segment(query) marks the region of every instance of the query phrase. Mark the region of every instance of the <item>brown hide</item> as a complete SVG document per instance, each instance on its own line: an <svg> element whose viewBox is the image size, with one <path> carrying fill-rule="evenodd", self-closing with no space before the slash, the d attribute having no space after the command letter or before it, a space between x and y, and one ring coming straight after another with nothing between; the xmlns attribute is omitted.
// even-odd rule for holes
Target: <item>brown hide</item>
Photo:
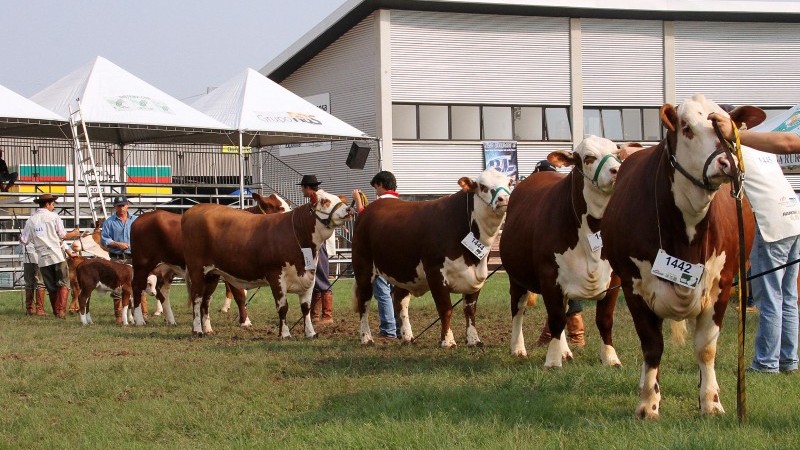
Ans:
<svg viewBox="0 0 800 450"><path fill-rule="evenodd" d="M111 289L122 288L122 306L128 305L131 297L131 283L133 272L130 266L99 258L92 258L85 261L77 266L76 273L78 285L80 289L79 298L79 310L80 314L86 314L89 310L89 298L99 282Z"/></svg>

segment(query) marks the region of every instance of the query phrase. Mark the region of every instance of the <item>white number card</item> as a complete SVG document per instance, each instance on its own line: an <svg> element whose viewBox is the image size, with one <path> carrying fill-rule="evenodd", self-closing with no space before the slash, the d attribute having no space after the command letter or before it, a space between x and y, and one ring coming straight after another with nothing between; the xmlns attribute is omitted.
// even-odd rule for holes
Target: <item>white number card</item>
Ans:
<svg viewBox="0 0 800 450"><path fill-rule="evenodd" d="M470 252L474 254L477 258L482 259L489 253L490 249L483 244L476 238L471 231L461 242Z"/></svg>
<svg viewBox="0 0 800 450"><path fill-rule="evenodd" d="M651 273L663 279L691 288L696 288L704 272L704 266L701 264L693 264L667 254L663 249L659 249L657 256L652 268Z"/></svg>
<svg viewBox="0 0 800 450"><path fill-rule="evenodd" d="M603 246L602 241L601 232L599 231L595 233L591 233L587 234L587 238L592 252L596 252L600 250Z"/></svg>
<svg viewBox="0 0 800 450"><path fill-rule="evenodd" d="M304 260L305 268L307 270L316 269L316 264L313 257L312 248L301 248Z"/></svg>

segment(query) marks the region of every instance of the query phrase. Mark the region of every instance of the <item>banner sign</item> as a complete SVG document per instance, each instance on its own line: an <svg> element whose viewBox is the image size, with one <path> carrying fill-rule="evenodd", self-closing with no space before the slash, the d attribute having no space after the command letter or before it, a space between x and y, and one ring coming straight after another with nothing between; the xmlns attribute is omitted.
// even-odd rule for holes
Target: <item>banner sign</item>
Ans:
<svg viewBox="0 0 800 450"><path fill-rule="evenodd" d="M275 146L275 154L280 157L293 155L313 153L331 150L332 146L330 141L324 142L306 143L281 145ZM330 114L331 112L330 97L330 93L324 93L305 97L303 99L313 104L322 110Z"/></svg>
<svg viewBox="0 0 800 450"><path fill-rule="evenodd" d="M222 153L227 154L238 154L239 152L239 147L234 145L235 146L227 145L223 145L222 148ZM248 146L243 146L242 149L242 153L245 154L251 154L252 152L252 148Z"/></svg>
<svg viewBox="0 0 800 450"><path fill-rule="evenodd" d="M511 178L515 183L518 179L517 141L483 141L483 147L485 168L493 168Z"/></svg>

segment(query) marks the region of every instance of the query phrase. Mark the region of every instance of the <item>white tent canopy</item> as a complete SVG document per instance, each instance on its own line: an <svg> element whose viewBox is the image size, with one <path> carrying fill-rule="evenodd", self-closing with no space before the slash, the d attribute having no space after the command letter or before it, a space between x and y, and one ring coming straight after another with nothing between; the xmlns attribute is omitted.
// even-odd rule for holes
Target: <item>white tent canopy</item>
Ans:
<svg viewBox="0 0 800 450"><path fill-rule="evenodd" d="M248 68L208 94L198 99L192 106L234 129L243 132L246 145L257 147L302 142L361 139L374 139L300 97L252 69Z"/></svg>
<svg viewBox="0 0 800 450"><path fill-rule="evenodd" d="M104 58L98 56L95 60L60 79L31 98L36 103L64 117L69 117L71 111L78 110L78 98L83 119L87 126L89 138L94 141L111 142L123 145L136 142L214 143L231 144L231 128L183 103L126 71Z"/></svg>
<svg viewBox="0 0 800 450"><path fill-rule="evenodd" d="M36 137L64 137L66 119L5 87L0 84L0 135L7 136Z"/></svg>

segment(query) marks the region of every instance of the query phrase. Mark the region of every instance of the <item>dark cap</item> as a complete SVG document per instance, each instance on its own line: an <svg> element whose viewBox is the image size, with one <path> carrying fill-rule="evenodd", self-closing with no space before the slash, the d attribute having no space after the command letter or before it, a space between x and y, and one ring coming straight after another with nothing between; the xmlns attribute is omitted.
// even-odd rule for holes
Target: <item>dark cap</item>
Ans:
<svg viewBox="0 0 800 450"><path fill-rule="evenodd" d="M115 207L118 206L127 205L130 203L125 195L121 195L119 196L114 197L113 204Z"/></svg>
<svg viewBox="0 0 800 450"><path fill-rule="evenodd" d="M42 205L52 201L56 201L59 197L53 195L49 193L45 193L47 194L43 194L33 200L37 203L37 204Z"/></svg>
<svg viewBox="0 0 800 450"><path fill-rule="evenodd" d="M536 165L534 169L534 172L552 171L556 171L557 170L555 166L553 164L546 160L540 160Z"/></svg>
<svg viewBox="0 0 800 450"><path fill-rule="evenodd" d="M298 185L303 186L317 186L321 184L317 179L318 178L314 175L303 175L303 177L301 181Z"/></svg>

